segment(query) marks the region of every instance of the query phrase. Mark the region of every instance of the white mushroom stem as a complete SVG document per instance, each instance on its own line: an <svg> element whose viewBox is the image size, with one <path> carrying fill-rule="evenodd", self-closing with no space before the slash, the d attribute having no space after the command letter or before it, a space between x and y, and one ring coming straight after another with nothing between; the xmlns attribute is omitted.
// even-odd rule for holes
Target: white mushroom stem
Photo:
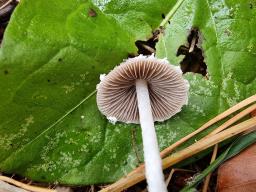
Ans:
<svg viewBox="0 0 256 192"><path fill-rule="evenodd" d="M136 80L136 89L139 112L139 115L142 132L143 141L144 155L145 166L147 183L148 183L148 188L149 192L167 192L166 183L165 185L164 178L162 168L162 163L159 150L154 124L150 101L147 83L145 80L138 79L140 80Z"/></svg>

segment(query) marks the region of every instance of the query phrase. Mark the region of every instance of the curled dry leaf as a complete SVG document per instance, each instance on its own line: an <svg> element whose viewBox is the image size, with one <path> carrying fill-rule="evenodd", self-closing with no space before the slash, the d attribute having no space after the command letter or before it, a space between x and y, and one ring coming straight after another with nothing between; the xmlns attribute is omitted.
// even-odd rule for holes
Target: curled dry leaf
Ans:
<svg viewBox="0 0 256 192"><path fill-rule="evenodd" d="M238 192L243 191L250 192L254 192L256 188L256 174L255 170L256 164L255 160L256 156L256 143L238 155L226 162L219 168L218 172L218 176L217 187L219 192Z"/></svg>

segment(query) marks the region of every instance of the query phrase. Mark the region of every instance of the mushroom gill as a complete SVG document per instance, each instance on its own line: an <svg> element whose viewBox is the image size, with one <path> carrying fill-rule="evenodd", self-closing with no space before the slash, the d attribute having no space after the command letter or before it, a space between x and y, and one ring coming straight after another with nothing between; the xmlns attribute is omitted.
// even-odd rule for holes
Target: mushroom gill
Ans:
<svg viewBox="0 0 256 192"><path fill-rule="evenodd" d="M174 115L181 110L181 107L187 102L188 86L187 81L182 78L182 73L179 68L169 64L169 62L165 59L158 59L152 56L148 57L142 56L129 59L122 63L109 73L99 85L98 87L97 102L99 109L102 113L108 117L116 117L118 121L134 123L139 123L139 114L136 93L136 80L141 79L146 81L148 86L150 100L152 109L152 113L154 121L164 121Z"/></svg>

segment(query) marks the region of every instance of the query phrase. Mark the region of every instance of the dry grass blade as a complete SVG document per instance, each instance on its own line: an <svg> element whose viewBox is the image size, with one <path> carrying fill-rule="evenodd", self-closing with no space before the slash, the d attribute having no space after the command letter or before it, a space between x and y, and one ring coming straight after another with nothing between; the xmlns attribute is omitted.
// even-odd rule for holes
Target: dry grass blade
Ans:
<svg viewBox="0 0 256 192"><path fill-rule="evenodd" d="M57 192L56 190L50 189L34 186L33 186L26 184L23 183L15 180L11 178L4 176L0 176L0 180L14 185L23 189L33 192Z"/></svg>
<svg viewBox="0 0 256 192"><path fill-rule="evenodd" d="M256 117L255 117L236 125L229 128L217 134L210 136L206 139L202 139L188 147L180 151L175 153L170 156L163 159L163 168L165 169L179 162L200 152L214 145L243 132L251 129L256 127ZM139 170L135 169L135 170L125 177L121 178L120 180L104 189L100 191L103 192L118 192L128 188L129 187L145 179L145 172L144 168L140 168Z"/></svg>
<svg viewBox="0 0 256 192"><path fill-rule="evenodd" d="M165 157L172 152L175 148L179 146L194 136L204 130L210 126L223 119L235 112L248 105L252 103L256 102L256 95L254 95L244 100L222 113L218 115L214 118L209 121L192 133L186 136L180 140L163 150L160 154L162 158ZM113 184L109 186L111 188L112 186L119 185L125 187L121 189L125 189L135 184L139 181L143 180L143 175L139 174L144 171L144 164L141 165L131 172L125 177L120 179L120 180ZM130 178L129 183L126 183L128 177L129 178ZM107 190L108 188L109 187L105 188Z"/></svg>
<svg viewBox="0 0 256 192"><path fill-rule="evenodd" d="M213 135L220 132L221 131L225 129L229 126L236 122L242 118L256 110L256 104L254 104L236 115L232 118L216 129L209 134L209 135ZM207 191L211 176L211 174L209 174L205 179L202 192L207 192ZM217 153L218 149L218 145L215 145L212 156L210 163L211 164L216 158ZM206 138L207 140L207 135Z"/></svg>
<svg viewBox="0 0 256 192"><path fill-rule="evenodd" d="M166 180L166 186L168 186L173 175L176 170L177 169L172 169L167 179Z"/></svg>
<svg viewBox="0 0 256 192"><path fill-rule="evenodd" d="M163 160L163 169L167 168L174 164L179 162L199 152L220 142L233 136L256 127L256 116L246 121L232 127L226 130L223 130L243 117L256 109L256 103L248 108L241 112L209 134L209 135L189 147L182 150L164 159ZM161 157L164 157L171 153L174 149L194 136L220 120L221 120L233 113L250 104L256 102L256 95L254 95L232 107L226 111L212 119L198 129L167 148L161 152ZM101 192L111 192L120 191L132 186L137 183L145 179L145 172L143 163L141 166L132 171L132 172L115 183L101 190ZM0 180L14 185L26 190L34 192L56 192L57 190L38 187L25 184L8 177L0 176ZM215 159L214 155L212 159ZM214 152L217 153L217 150ZM218 132L223 131L220 133Z"/></svg>
<svg viewBox="0 0 256 192"><path fill-rule="evenodd" d="M213 135L220 132L236 122L241 119L247 115L248 115L255 110L256 110L256 104L253 104L253 105L247 108L233 117L233 118L230 119L220 126L211 132L209 135Z"/></svg>
<svg viewBox="0 0 256 192"><path fill-rule="evenodd" d="M202 139L190 146L178 152L173 154L170 156L163 159L163 168L165 169L179 162L200 152L214 145L243 132L253 128L256 127L256 117L255 117L248 120L229 128L223 131L222 132L211 136L206 139ZM137 169L135 170L125 177L122 178L118 181L102 190L100 191L103 192L118 192L128 188L136 184L145 179L145 172L144 168L142 168L138 170Z"/></svg>
<svg viewBox="0 0 256 192"><path fill-rule="evenodd" d="M254 95L244 100L237 104L220 114L215 117L203 125L193 132L186 136L181 139L175 143L166 148L162 151L161 150L160 156L163 158L170 154L173 150L196 135L209 127L219 121L225 118L235 112L255 102L256 102L256 95ZM133 175L134 175L144 169L144 164L142 164L126 176ZM221 127L217 129L219 130L218 131L225 129L222 127L221 129ZM230 122L225 125L226 127L229 123L234 124Z"/></svg>
<svg viewBox="0 0 256 192"><path fill-rule="evenodd" d="M205 181L203 187L202 192L207 192L211 176L211 172L205 179ZM217 156L218 149L218 145L217 143L214 147L213 153L211 159L210 164L215 161L215 160Z"/></svg>
<svg viewBox="0 0 256 192"><path fill-rule="evenodd" d="M256 127L256 117L250 119L231 127L217 134L210 136L206 139L202 139L188 147L180 151L175 153L170 156L163 159L163 167L166 168L170 167L172 165L181 161L198 153L214 145L232 137L250 129Z"/></svg>
<svg viewBox="0 0 256 192"><path fill-rule="evenodd" d="M225 118L235 112L247 106L252 103L256 102L256 95L254 95L250 97L235 105L224 112L218 115L214 118L209 121L203 125L195 131L181 139L177 142L168 147L161 152L161 156L162 158L167 156L168 155L176 148L194 136L219 121Z"/></svg>

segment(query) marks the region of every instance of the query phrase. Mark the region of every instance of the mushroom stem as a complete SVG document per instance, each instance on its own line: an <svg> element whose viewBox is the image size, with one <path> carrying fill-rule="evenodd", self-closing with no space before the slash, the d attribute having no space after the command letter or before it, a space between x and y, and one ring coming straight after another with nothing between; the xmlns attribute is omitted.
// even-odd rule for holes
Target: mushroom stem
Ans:
<svg viewBox="0 0 256 192"><path fill-rule="evenodd" d="M143 144L144 152L144 156L146 176L148 187L149 192L167 192L166 183L165 185L164 178L162 168L162 161L161 161L159 149L155 130L154 126L154 122L153 118L148 90L147 81L140 79L136 81L136 88L137 98L139 113L140 123L142 131Z"/></svg>

